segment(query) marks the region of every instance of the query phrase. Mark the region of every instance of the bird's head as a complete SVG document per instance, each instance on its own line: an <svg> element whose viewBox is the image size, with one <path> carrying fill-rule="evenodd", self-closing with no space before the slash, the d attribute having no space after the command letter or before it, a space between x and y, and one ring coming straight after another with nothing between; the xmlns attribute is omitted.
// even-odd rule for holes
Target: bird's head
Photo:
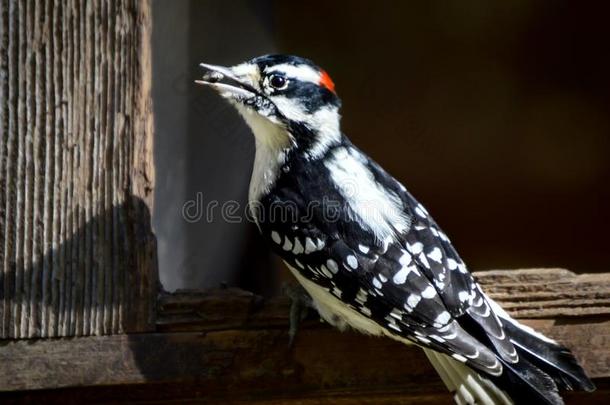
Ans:
<svg viewBox="0 0 610 405"><path fill-rule="evenodd" d="M258 142L276 147L299 147L314 157L324 151L329 144L340 140L339 115L340 100L335 91L334 85L328 74L310 61L301 57L282 55L265 55L231 67L201 64L205 71L202 78L196 82L213 88L236 107L251 128Z"/></svg>

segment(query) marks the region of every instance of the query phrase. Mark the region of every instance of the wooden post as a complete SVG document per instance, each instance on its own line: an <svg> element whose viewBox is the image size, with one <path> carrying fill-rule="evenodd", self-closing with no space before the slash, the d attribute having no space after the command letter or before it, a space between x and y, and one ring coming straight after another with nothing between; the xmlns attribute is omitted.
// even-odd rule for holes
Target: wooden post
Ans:
<svg viewBox="0 0 610 405"><path fill-rule="evenodd" d="M150 6L147 0L0 0L0 338L19 338L96 335L149 330L154 326L154 303L157 285L156 252L150 221L153 182L152 153L152 109L150 95Z"/></svg>

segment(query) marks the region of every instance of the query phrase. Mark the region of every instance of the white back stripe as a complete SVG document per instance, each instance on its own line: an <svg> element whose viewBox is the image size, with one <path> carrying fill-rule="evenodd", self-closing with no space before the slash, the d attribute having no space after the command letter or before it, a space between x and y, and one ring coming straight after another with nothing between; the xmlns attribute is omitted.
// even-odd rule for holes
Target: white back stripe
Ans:
<svg viewBox="0 0 610 405"><path fill-rule="evenodd" d="M395 194L387 190L375 180L370 170L362 162L362 158L355 149L338 148L329 160L324 162L325 166L329 169L331 178L346 201L355 216L355 220L364 228L372 231L379 240L394 239L397 228L408 229L410 224L409 219L403 210L400 198Z"/></svg>

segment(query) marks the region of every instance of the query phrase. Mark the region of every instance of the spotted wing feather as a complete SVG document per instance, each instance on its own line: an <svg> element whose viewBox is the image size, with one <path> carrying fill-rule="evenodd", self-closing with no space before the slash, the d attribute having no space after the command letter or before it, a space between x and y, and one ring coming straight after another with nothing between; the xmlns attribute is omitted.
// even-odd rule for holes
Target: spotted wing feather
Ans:
<svg viewBox="0 0 610 405"><path fill-rule="evenodd" d="M275 251L305 277L311 280L359 312L395 334L416 343L448 354L490 374L498 374L502 369L494 354L461 327L448 310L437 288L425 273L421 264L400 243L367 245L338 234L329 234L322 231L312 222L300 224L295 230L291 227L281 231L271 231ZM295 246L311 247L306 251L294 251Z"/></svg>

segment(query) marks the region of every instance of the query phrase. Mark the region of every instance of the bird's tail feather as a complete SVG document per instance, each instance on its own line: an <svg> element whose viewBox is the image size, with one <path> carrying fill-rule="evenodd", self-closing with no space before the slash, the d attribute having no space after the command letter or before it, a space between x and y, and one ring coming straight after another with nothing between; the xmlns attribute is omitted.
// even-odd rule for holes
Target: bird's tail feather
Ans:
<svg viewBox="0 0 610 405"><path fill-rule="evenodd" d="M504 323L505 328L517 350L520 357L526 359L552 378L559 388L569 390L578 390L591 391L595 390L595 386L572 354L567 348L548 340L544 340L540 337L531 333L531 331L519 324L513 321Z"/></svg>
<svg viewBox="0 0 610 405"><path fill-rule="evenodd" d="M551 405L562 405L563 401L559 395L557 387L552 378L524 359L520 359L518 363L512 364L499 359L503 363L504 369L501 376L485 376L447 355L428 349L423 349L446 386L454 395L454 400L457 405L508 405L537 403Z"/></svg>
<svg viewBox="0 0 610 405"><path fill-rule="evenodd" d="M595 386L573 355L570 350L529 327L518 322L507 314L497 303L487 297L488 302L501 321L506 332L517 349L520 358L533 365L540 371L550 377L560 389L594 391Z"/></svg>
<svg viewBox="0 0 610 405"><path fill-rule="evenodd" d="M457 404L495 405L540 403L550 405L560 405L564 403L557 389L574 389L592 391L596 388L569 350L550 339L513 319L494 302L488 298L493 309L502 322L505 331L516 348L520 360L515 363L508 362L500 356L496 356L503 366L503 373L499 376L489 376L472 369L448 356L428 349L424 349L431 362L450 391L454 392L454 399Z"/></svg>
<svg viewBox="0 0 610 405"><path fill-rule="evenodd" d="M553 379L535 365L522 357L520 357L519 361L515 363L511 363L499 358L503 366L503 373L498 377L493 377L494 384L507 390L512 399L515 404L528 404L533 403L551 405L563 405L564 401L559 394L557 386Z"/></svg>
<svg viewBox="0 0 610 405"><path fill-rule="evenodd" d="M512 405L513 403L509 396L492 382L464 364L444 354L428 349L423 350L446 386L454 395L454 401L459 405Z"/></svg>

